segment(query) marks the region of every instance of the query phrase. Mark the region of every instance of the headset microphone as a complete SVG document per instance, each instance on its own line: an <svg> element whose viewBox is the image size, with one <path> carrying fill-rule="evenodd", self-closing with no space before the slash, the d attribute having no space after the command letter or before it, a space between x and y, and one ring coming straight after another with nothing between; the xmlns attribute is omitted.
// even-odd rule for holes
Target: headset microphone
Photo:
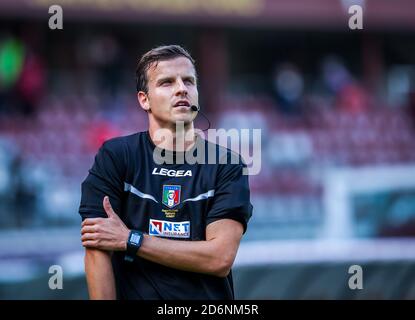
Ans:
<svg viewBox="0 0 415 320"><path fill-rule="evenodd" d="M197 105L191 105L191 107L190 107L192 111L196 112L196 111L201 113L204 118L208 121L208 128L201 131L206 131L206 130L210 129L211 124L209 120L203 112L201 112L200 107Z"/></svg>

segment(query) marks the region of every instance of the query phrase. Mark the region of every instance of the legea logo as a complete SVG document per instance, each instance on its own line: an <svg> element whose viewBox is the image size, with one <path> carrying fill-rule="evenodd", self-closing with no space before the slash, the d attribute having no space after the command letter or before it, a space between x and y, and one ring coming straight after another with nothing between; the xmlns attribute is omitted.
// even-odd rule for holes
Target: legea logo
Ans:
<svg viewBox="0 0 415 320"><path fill-rule="evenodd" d="M153 175L157 175L173 177L181 177L192 176L192 171L190 170L171 170L163 168L154 168L152 173Z"/></svg>

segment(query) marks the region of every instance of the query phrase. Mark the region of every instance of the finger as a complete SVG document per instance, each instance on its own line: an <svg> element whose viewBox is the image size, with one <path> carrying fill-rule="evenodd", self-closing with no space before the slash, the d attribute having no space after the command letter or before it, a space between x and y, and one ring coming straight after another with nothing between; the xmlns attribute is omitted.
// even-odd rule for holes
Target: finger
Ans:
<svg viewBox="0 0 415 320"><path fill-rule="evenodd" d="M109 218L116 216L116 215L110 203L109 198L108 196L105 196L103 200L103 205L104 209L107 214Z"/></svg>
<svg viewBox="0 0 415 320"><path fill-rule="evenodd" d="M96 238L96 234L92 233L86 233L81 236L81 241L83 242L91 240L97 240Z"/></svg>
<svg viewBox="0 0 415 320"><path fill-rule="evenodd" d="M96 248L98 247L98 243L94 240L86 240L88 241L83 241L82 244L84 247L92 248Z"/></svg>
<svg viewBox="0 0 415 320"><path fill-rule="evenodd" d="M88 225L94 225L101 222L102 218L88 218L84 220L81 225L82 227Z"/></svg>
<svg viewBox="0 0 415 320"><path fill-rule="evenodd" d="M81 228L81 235L87 233L94 233L98 231L98 229L96 225L86 225Z"/></svg>

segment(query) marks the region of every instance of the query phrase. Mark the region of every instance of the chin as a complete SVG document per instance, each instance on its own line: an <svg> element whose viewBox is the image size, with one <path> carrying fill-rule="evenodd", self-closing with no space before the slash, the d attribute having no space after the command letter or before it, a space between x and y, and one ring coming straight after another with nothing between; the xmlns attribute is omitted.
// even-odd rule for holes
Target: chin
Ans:
<svg viewBox="0 0 415 320"><path fill-rule="evenodd" d="M175 123L180 122L184 122L185 125L190 124L193 120L193 118L188 116L185 116L181 117L174 117L174 120L173 120Z"/></svg>

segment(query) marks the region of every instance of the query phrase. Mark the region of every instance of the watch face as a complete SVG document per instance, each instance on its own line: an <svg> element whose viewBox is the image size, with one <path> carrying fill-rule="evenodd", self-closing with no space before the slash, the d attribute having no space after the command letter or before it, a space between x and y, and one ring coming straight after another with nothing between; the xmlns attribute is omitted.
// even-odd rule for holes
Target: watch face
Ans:
<svg viewBox="0 0 415 320"><path fill-rule="evenodd" d="M138 245L141 237L141 235L135 233L134 232L131 236L130 242L133 244Z"/></svg>

